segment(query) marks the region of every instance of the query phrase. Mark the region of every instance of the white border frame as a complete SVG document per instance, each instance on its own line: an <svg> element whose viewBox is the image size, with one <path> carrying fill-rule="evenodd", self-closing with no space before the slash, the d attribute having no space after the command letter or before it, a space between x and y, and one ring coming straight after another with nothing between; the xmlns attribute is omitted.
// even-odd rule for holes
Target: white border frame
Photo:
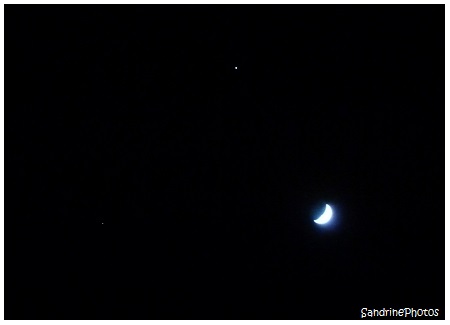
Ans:
<svg viewBox="0 0 450 325"><path fill-rule="evenodd" d="M84 1L80 0L64 1L21 1L2 1L2 5L0 11L1 22L0 26L1 48L1 57L0 68L2 76L0 98L1 96L0 113L0 204L0 219L1 217L0 230L1 237L0 246L0 287L3 291L0 297L0 321L4 321L4 203L5 192L4 171L4 132L5 128L4 111L4 91L5 87L4 78L4 55L5 51L4 46L4 4L446 4L446 1L420 1L416 0L410 1L403 0L391 1L325 1L321 0L311 1L299 1L291 0L269 1L245 0L247 1L217 0L177 1L173 0L159 1L147 1L143 0L139 1L117 1L98 0ZM243 320L188 321L158 320L160 321L132 321L134 323L171 324L180 322L191 325L203 324L212 322L216 324L227 324L231 323L236 324L277 324L281 321L242 321ZM447 163L449 160L449 150L450 131L446 128L450 121L450 115L445 114L445 171L445 218L448 219L449 215L449 210L446 202L450 202L449 179L447 172ZM92 320L82 321L53 321L44 320L40 321L12 321L16 324L47 324L51 323L60 324L60 323L85 324L111 323L116 324L127 324L131 321L97 321ZM450 300L447 295L449 286L449 283L446 272L445 281L445 307L446 311L450 310ZM449 247L449 241L446 235L445 244L445 267L448 272L449 269L449 261L448 257ZM448 53L449 35L450 35L449 26L446 20L445 25L445 48L446 54ZM445 70L445 93L449 94L448 67L446 63ZM300 321L291 321L287 320L282 322L285 324L298 324ZM372 322L392 322L396 320L372 320ZM445 234L449 234L449 221L445 226ZM445 10L445 16L447 17L450 9L446 5ZM329 321L343 324L347 324L347 320L342 321ZM323 321L308 321L302 320L301 322L314 323ZM423 320L426 322L435 322L435 320ZM446 112L448 107L446 100L445 105ZM447 63L447 54L444 61Z"/></svg>

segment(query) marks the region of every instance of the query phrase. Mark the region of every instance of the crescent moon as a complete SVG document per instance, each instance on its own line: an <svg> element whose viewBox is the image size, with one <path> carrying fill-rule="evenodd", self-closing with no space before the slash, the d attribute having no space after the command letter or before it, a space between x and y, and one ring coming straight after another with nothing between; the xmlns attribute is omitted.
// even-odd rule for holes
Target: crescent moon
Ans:
<svg viewBox="0 0 450 325"><path fill-rule="evenodd" d="M330 221L332 217L333 212L332 211L331 207L327 204L326 205L325 210L323 214L320 217L313 221L316 223L319 224L324 224Z"/></svg>

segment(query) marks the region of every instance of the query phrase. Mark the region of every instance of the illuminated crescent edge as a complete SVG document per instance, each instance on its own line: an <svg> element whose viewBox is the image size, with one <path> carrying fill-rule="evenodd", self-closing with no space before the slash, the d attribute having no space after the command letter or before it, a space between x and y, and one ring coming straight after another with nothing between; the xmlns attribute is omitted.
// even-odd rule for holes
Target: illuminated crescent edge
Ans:
<svg viewBox="0 0 450 325"><path fill-rule="evenodd" d="M332 211L331 207L327 204L326 205L325 210L323 214L318 218L315 220L314 221L315 223L320 224L324 224L328 222L332 217Z"/></svg>

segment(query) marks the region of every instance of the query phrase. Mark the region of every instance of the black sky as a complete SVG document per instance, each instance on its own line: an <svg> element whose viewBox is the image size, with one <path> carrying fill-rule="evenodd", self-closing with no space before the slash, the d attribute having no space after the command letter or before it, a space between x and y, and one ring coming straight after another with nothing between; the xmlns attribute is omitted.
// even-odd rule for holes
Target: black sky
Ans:
<svg viewBox="0 0 450 325"><path fill-rule="evenodd" d="M444 5L325 5L229 5L103 6L7 5L5 11L6 128L5 319L358 319L361 308L440 308L444 312ZM334 224L320 228L312 221L327 202L335 209Z"/></svg>

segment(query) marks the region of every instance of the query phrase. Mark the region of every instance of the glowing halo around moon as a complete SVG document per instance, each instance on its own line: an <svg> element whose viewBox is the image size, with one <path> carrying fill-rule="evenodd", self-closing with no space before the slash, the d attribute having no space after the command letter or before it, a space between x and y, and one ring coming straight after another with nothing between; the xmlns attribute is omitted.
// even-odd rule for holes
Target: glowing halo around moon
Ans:
<svg viewBox="0 0 450 325"><path fill-rule="evenodd" d="M315 223L320 224L324 224L328 223L331 219L333 214L333 212L331 208L327 203L325 209L325 210L323 214L318 218L314 220Z"/></svg>

